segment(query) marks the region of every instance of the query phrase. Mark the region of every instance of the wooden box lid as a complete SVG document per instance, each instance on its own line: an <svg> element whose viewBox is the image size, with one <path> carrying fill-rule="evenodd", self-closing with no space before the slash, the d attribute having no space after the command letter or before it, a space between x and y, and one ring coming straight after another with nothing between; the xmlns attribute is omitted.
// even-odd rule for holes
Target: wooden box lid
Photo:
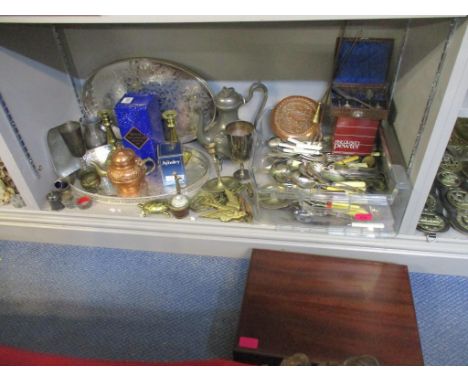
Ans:
<svg viewBox="0 0 468 382"><path fill-rule="evenodd" d="M299 352L306 353L313 362L342 362L349 357L366 354L374 356L384 365L423 365L423 360L408 274L406 266L373 261L368 261L254 249L252 255L238 330L237 346L234 351L235 359L244 362L276 364L283 358Z"/></svg>

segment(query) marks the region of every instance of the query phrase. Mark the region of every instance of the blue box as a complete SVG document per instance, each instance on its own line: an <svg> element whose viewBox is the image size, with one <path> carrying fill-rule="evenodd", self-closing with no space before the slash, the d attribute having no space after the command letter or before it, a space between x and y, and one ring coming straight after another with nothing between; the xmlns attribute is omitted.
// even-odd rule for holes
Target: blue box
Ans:
<svg viewBox="0 0 468 382"><path fill-rule="evenodd" d="M140 157L144 159L149 157L157 161L157 153L156 148L159 143L164 141L164 133L159 104L159 100L156 95L130 92L124 95L114 108L118 126L121 132L122 140L124 146L130 148Z"/></svg>
<svg viewBox="0 0 468 382"><path fill-rule="evenodd" d="M159 166L164 186L168 186L175 185L174 171L180 178L180 183L185 185L186 181L185 169L183 161L182 148L180 141L176 143L161 143L157 146Z"/></svg>

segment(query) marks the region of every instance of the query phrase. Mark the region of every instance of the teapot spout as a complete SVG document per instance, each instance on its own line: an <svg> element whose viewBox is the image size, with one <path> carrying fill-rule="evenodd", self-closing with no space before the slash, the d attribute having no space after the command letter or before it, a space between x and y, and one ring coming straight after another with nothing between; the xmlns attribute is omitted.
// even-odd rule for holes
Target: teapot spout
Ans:
<svg viewBox="0 0 468 382"><path fill-rule="evenodd" d="M107 175L107 171L100 166L97 162L93 161L89 163L95 168L98 175L102 177L106 177Z"/></svg>

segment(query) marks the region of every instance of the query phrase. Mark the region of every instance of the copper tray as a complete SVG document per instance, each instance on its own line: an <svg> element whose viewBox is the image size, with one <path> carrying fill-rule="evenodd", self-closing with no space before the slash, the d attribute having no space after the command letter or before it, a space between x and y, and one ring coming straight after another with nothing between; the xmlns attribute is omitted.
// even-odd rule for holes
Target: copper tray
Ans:
<svg viewBox="0 0 468 382"><path fill-rule="evenodd" d="M318 103L312 99L302 96L289 96L280 101L274 108L272 112L271 123L271 129L276 136L282 139L293 138L301 140L312 140L320 135L320 126L312 122Z"/></svg>

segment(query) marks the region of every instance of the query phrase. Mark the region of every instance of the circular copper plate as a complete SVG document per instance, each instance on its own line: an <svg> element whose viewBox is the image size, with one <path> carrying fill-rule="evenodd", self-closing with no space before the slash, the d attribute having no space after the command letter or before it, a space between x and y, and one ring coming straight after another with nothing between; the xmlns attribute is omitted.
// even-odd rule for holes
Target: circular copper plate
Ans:
<svg viewBox="0 0 468 382"><path fill-rule="evenodd" d="M319 135L320 128L319 124L312 123L314 115L318 105L318 103L312 99L302 96L289 96L280 101L274 108L272 112L271 123L271 127L274 134L281 139L293 138L301 140L312 140Z"/></svg>

